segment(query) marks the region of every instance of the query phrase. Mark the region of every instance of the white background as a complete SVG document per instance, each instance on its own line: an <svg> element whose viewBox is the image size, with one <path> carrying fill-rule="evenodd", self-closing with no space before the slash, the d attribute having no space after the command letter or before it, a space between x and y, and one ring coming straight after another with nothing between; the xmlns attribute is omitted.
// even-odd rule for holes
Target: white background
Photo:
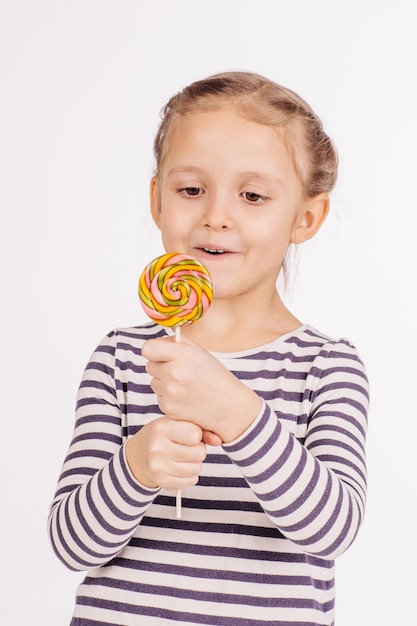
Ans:
<svg viewBox="0 0 417 626"><path fill-rule="evenodd" d="M415 423L415 249L417 104L416 99L417 3L413 0L211 0L204 2L196 0L0 0L0 246L2 347L1 352L1 544L0 623L5 626L68 626L79 575L66 570L53 554L46 537L46 516L72 430L75 395L86 361L100 339L114 326L126 326L146 321L135 292L138 277L145 264L162 251L159 236L148 215L148 182L153 170L152 143L162 105L175 92L193 80L222 70L241 69L256 71L299 92L319 114L341 153L340 178L332 200L332 213L319 236L303 250L288 301L296 315L330 335L350 337L367 364L372 394L368 448L369 470L369 499L366 519L355 544L337 561L337 626L377 626L411 624L415 616L415 574L407 569L415 560Z"/></svg>

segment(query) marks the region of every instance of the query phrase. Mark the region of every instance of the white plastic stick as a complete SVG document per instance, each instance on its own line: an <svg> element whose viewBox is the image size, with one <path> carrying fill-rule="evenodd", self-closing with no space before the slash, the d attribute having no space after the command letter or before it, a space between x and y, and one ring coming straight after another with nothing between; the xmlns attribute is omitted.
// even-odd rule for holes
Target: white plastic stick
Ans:
<svg viewBox="0 0 417 626"><path fill-rule="evenodd" d="M177 490L176 499L176 517L177 519L181 519L182 513L181 490ZM176 325L175 330L175 340L176 342L180 342L181 338L181 327Z"/></svg>

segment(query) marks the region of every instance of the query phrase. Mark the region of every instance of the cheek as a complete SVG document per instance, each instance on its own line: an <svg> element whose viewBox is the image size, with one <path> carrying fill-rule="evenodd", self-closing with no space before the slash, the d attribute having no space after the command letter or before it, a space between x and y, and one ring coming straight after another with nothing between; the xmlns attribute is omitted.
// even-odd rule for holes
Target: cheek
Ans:
<svg viewBox="0 0 417 626"><path fill-rule="evenodd" d="M161 230L173 234L179 234L184 231L185 227L184 221L181 217L180 213L173 210L167 210L161 212Z"/></svg>
<svg viewBox="0 0 417 626"><path fill-rule="evenodd" d="M189 234L190 230L186 223L176 211L162 211L160 224L160 228L162 239L165 249L172 251L181 251L183 243Z"/></svg>
<svg viewBox="0 0 417 626"><path fill-rule="evenodd" d="M261 221L257 224L252 224L253 227L248 229L254 239L256 239L261 243L278 247L287 246L290 242L292 232L294 225L294 220L290 220L284 216L280 217L270 220Z"/></svg>

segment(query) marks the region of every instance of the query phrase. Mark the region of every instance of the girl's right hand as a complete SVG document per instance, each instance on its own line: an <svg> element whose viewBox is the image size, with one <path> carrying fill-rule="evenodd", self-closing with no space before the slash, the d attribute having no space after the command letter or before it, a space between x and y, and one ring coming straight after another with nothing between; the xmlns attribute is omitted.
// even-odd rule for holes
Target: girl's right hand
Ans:
<svg viewBox="0 0 417 626"><path fill-rule="evenodd" d="M202 464L206 456L206 446L203 440L207 440L207 436L200 427L190 422L173 420L166 417L161 417L147 424L127 441L125 450L127 462L135 478L146 487L153 488L161 487L170 490L178 490L197 484L202 468Z"/></svg>

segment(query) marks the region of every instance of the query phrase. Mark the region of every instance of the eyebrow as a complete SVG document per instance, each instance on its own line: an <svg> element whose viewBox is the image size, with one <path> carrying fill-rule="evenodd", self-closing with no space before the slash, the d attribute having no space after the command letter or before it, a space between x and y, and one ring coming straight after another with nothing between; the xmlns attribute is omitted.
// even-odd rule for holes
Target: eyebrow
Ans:
<svg viewBox="0 0 417 626"><path fill-rule="evenodd" d="M258 171L247 171L239 173L240 178L246 178L263 182L271 183L280 186L284 186L283 181L278 177L266 172ZM193 173L201 175L205 174L205 170L197 166L177 166L169 170L167 174L168 177L178 174L185 173Z"/></svg>
<svg viewBox="0 0 417 626"><path fill-rule="evenodd" d="M167 175L170 176L174 175L178 173L188 173L188 172L192 173L203 174L204 170L201 168L194 166L177 166L172 168L172 169L168 171Z"/></svg>
<svg viewBox="0 0 417 626"><path fill-rule="evenodd" d="M248 178L252 180L258 180L262 182L272 183L273 184L283 186L284 184L282 180L277 176L271 174L267 172L257 171L248 171L246 172L242 172L241 175L244 178Z"/></svg>

